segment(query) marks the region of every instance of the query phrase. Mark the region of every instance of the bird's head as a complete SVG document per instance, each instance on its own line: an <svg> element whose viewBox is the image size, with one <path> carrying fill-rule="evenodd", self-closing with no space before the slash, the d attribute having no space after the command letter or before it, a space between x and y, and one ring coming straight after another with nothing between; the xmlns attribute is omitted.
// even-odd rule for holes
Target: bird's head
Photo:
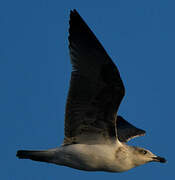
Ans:
<svg viewBox="0 0 175 180"><path fill-rule="evenodd" d="M166 159L162 157L158 156L157 156L150 151L146 149L138 147L132 146L133 160L133 164L134 162L135 166L137 166L150 162L156 162L165 163L166 161Z"/></svg>

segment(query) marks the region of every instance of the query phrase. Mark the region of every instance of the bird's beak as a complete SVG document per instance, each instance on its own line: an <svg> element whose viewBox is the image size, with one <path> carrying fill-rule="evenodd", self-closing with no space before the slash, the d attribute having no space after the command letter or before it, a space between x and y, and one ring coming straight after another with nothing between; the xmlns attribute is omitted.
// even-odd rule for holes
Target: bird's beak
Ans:
<svg viewBox="0 0 175 180"><path fill-rule="evenodd" d="M152 157L152 161L156 162L165 163L166 161L166 159L162 157L158 156L154 156L156 157Z"/></svg>

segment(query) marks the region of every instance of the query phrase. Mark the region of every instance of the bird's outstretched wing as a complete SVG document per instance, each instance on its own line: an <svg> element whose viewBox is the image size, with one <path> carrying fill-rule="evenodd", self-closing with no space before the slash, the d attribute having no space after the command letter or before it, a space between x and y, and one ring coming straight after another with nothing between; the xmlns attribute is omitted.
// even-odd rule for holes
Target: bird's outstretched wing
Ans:
<svg viewBox="0 0 175 180"><path fill-rule="evenodd" d="M146 132L144 130L137 128L128 122L120 116L117 116L117 124L116 124L118 139L122 142L126 142L130 140L131 139L136 138L134 137L144 136Z"/></svg>
<svg viewBox="0 0 175 180"><path fill-rule="evenodd" d="M70 85L67 101L66 107L65 124L65 135L64 144L75 143L85 143L89 144L106 143L110 143L112 139L116 139L116 114L120 104L125 92L123 83L120 77L119 71L115 65L93 33L84 21L80 16L76 10L70 11L69 43L69 47L72 66L72 69Z"/></svg>

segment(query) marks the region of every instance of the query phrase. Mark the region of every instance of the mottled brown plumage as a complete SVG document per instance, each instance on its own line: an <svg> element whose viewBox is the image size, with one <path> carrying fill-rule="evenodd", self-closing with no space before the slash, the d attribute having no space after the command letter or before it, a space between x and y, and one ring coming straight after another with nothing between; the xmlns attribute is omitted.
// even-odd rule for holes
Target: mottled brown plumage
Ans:
<svg viewBox="0 0 175 180"><path fill-rule="evenodd" d="M100 140L95 142L103 143L116 138L116 114L117 112L125 91L123 83L120 77L119 71L115 65L93 33L80 16L76 10L71 11L69 25L70 23L69 34L69 45L71 61L73 69L72 71L69 92L67 100L65 122L65 145L69 140L69 144L71 138L74 143L81 143L86 137L86 143L93 143L93 139ZM88 136L91 135L91 138Z"/></svg>
<svg viewBox="0 0 175 180"><path fill-rule="evenodd" d="M63 145L59 147L42 151L37 151L19 150L17 153L17 157L24 159L28 159L56 164L70 167L81 170L92 171L122 172L143 164L154 161L163 163L166 162L165 158L157 156L148 150L141 148L127 145L126 142L132 138L139 136L144 135L145 131L137 128L125 120L121 116L117 116L118 109L125 92L124 86L117 68L100 43L92 32L77 12L76 9L70 12L69 45L70 54L73 70L72 70L69 93L67 99L65 121L65 137Z"/></svg>

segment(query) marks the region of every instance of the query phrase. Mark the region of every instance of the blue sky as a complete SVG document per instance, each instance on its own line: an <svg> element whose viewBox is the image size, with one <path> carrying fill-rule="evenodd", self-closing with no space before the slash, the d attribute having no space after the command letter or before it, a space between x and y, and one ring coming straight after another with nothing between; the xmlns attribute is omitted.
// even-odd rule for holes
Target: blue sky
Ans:
<svg viewBox="0 0 175 180"><path fill-rule="evenodd" d="M1 123L0 128L1 146L0 150L1 156L0 170L1 168L0 179L10 179L24 180L39 179L43 180L64 178L79 179L99 178L103 180L107 178L112 179L134 179L151 180L155 178L161 180L174 178L174 163L175 159L174 152L174 127L175 123L174 119L175 65L175 55L174 51L175 43L175 13L174 9L175 5L175 1L171 0L149 0L145 1L141 0L89 1L81 1L35 0L26 1L22 0L1 0L0 5L0 96L0 117ZM17 149L46 149L56 147L62 143L64 135L64 111L71 70L68 48L68 31L69 11L75 7L99 39L119 69L126 88L126 95L121 105L119 112L122 116L130 122L139 127L146 130L146 136L133 140L130 144L148 148L157 154L166 157L168 161L168 164L152 163L144 165L123 173L107 173L99 172L93 173L80 171L64 167L44 163L40 163L28 160L19 160L15 157Z"/></svg>

